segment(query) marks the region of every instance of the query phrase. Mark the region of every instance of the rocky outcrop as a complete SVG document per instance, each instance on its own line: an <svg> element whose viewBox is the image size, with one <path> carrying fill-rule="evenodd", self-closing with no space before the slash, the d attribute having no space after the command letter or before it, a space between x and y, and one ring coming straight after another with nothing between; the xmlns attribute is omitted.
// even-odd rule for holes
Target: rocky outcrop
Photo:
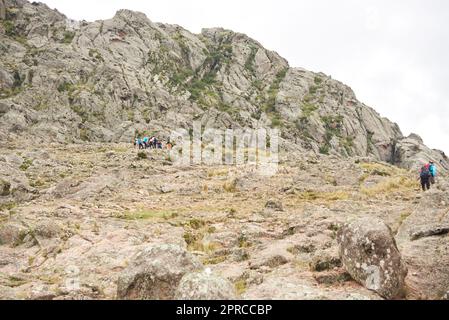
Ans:
<svg viewBox="0 0 449 320"><path fill-rule="evenodd" d="M202 270L202 265L197 259L185 250L180 247L172 245L155 245L147 248L136 255L132 260L129 265L119 278L117 288L117 298L127 300L168 300L173 299L177 288L183 276L188 273Z"/></svg>
<svg viewBox="0 0 449 320"><path fill-rule="evenodd" d="M437 190L431 190L421 198L413 213L404 221L400 228L396 237L404 262L407 264L409 271L406 281L407 293L408 298L413 299L440 299L446 293L449 286L449 252L447 243L449 238L449 218L447 210L447 206L448 192Z"/></svg>
<svg viewBox="0 0 449 320"><path fill-rule="evenodd" d="M402 261L400 253L397 248L396 243L391 230L384 222L376 218L362 218L346 225L340 230L338 236L340 256L344 267L353 278L367 288L376 292L383 297L387 299L392 299L404 297L404 280L408 270Z"/></svg>
<svg viewBox="0 0 449 320"><path fill-rule="evenodd" d="M11 184L7 181L0 179L0 196L8 196L10 193Z"/></svg>
<svg viewBox="0 0 449 320"><path fill-rule="evenodd" d="M0 0L0 19L3 19L3 21L6 17L6 6L4 2L4 0Z"/></svg>
<svg viewBox="0 0 449 320"><path fill-rule="evenodd" d="M10 222L0 226L0 245L4 245L15 246L20 245L25 237L28 233L28 229L19 223L17 222Z"/></svg>
<svg viewBox="0 0 449 320"><path fill-rule="evenodd" d="M449 170L448 162L448 158L445 153L439 150L433 150L424 145L422 138L415 134L411 134L410 136L399 140L395 142L393 156L391 163L409 169L419 170L422 165L432 161L438 165L443 172Z"/></svg>
<svg viewBox="0 0 449 320"><path fill-rule="evenodd" d="M277 200L270 200L265 204L265 208L271 210L279 212L282 212L283 210L283 206L282 202L281 202Z"/></svg>
<svg viewBox="0 0 449 320"><path fill-rule="evenodd" d="M0 53L4 58L0 63L0 102L4 107L0 113L0 135L12 140L19 135L31 134L36 141L74 142L78 141L130 142L138 132L157 131L161 137L167 137L174 128L190 129L194 120L200 121L204 127L223 128L280 128L282 133L281 148L344 156L373 156L377 159L409 167L422 158L440 160L449 168L449 161L438 152L426 149L422 142L416 141L421 153L410 146L397 125L382 117L371 108L358 101L353 91L347 86L322 73L315 73L299 68L291 68L286 60L245 35L220 28L205 29L199 34L193 34L180 27L151 22L144 14L120 9L112 19L93 22L74 22L43 4L23 1L6 1L9 9L4 21L0 25Z"/></svg>
<svg viewBox="0 0 449 320"><path fill-rule="evenodd" d="M175 299L178 300L232 300L236 299L236 294L235 289L231 282L222 278L212 274L209 269L204 272L187 274L187 275L183 277L176 292Z"/></svg>

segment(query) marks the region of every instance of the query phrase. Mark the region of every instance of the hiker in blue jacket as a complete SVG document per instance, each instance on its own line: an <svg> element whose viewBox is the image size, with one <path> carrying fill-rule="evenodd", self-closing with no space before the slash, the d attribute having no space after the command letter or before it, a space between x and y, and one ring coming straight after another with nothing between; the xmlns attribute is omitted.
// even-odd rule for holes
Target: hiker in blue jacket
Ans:
<svg viewBox="0 0 449 320"><path fill-rule="evenodd" d="M148 137L144 137L143 142L144 147L145 149L149 148L149 139Z"/></svg>
<svg viewBox="0 0 449 320"><path fill-rule="evenodd" d="M432 185L436 183L435 179L437 175L437 169L435 163L432 161L431 160L429 169L430 173L430 181Z"/></svg>

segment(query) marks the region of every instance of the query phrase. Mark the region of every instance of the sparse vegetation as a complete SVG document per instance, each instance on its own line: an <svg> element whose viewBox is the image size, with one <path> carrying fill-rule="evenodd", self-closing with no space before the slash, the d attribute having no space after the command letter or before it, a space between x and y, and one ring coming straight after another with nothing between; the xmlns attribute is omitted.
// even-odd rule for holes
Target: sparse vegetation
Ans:
<svg viewBox="0 0 449 320"><path fill-rule="evenodd" d="M89 57L93 58L94 59L98 62L104 62L104 59L100 53L97 49L89 49Z"/></svg>
<svg viewBox="0 0 449 320"><path fill-rule="evenodd" d="M272 128L281 127L282 125L282 121L279 115L276 115L271 118L271 124Z"/></svg>
<svg viewBox="0 0 449 320"><path fill-rule="evenodd" d="M339 115L335 116L322 116L321 119L324 125L326 131L325 136L325 140L324 144L320 148L320 153L323 154L329 154L331 147L331 142L334 137L341 138L341 130L343 122L343 116Z"/></svg>
<svg viewBox="0 0 449 320"><path fill-rule="evenodd" d="M5 203L0 203L0 211L12 210L13 209L18 206L16 202L7 202Z"/></svg>
<svg viewBox="0 0 449 320"><path fill-rule="evenodd" d="M394 177L386 178L374 186L372 187L362 187L361 191L364 195L371 196L383 196L387 194L391 194L396 192L407 191L412 191L416 190L417 186L418 186L417 181L408 177L403 176L401 177Z"/></svg>
<svg viewBox="0 0 449 320"><path fill-rule="evenodd" d="M65 92L69 92L69 93L73 91L74 89L74 85L68 82L64 82L60 84L57 89L60 93Z"/></svg>
<svg viewBox="0 0 449 320"><path fill-rule="evenodd" d="M254 66L255 57L259 49L255 46L254 45L250 47L250 53L245 63L245 67L254 77L255 73Z"/></svg>
<svg viewBox="0 0 449 320"><path fill-rule="evenodd" d="M203 259L202 262L205 265L216 265L225 262L227 260L227 256L218 256L216 257L212 257Z"/></svg>
<svg viewBox="0 0 449 320"><path fill-rule="evenodd" d="M343 147L348 155L351 156L353 153L352 148L354 145L354 138L352 137L345 137L347 138L342 138L340 139L340 143Z"/></svg>
<svg viewBox="0 0 449 320"><path fill-rule="evenodd" d="M70 107L72 111L78 115L82 120L83 124L84 123L88 120L88 112L82 107L78 105L71 105ZM87 134L87 131L86 132Z"/></svg>
<svg viewBox="0 0 449 320"><path fill-rule="evenodd" d="M195 230L198 230L206 226L206 222L202 220L198 219L192 219L188 222L188 226Z"/></svg>
<svg viewBox="0 0 449 320"><path fill-rule="evenodd" d="M139 160L146 160L148 157L147 153L144 151L140 151L139 153L138 151L137 158Z"/></svg>
<svg viewBox="0 0 449 320"><path fill-rule="evenodd" d="M308 119L313 113L319 109L316 105L311 103L305 102L301 107L302 112L301 119Z"/></svg>
<svg viewBox="0 0 449 320"><path fill-rule="evenodd" d="M20 165L20 170L25 171L26 171L32 166L33 162L33 160L29 159L24 159L24 160L21 166Z"/></svg>
<svg viewBox="0 0 449 320"><path fill-rule="evenodd" d="M227 176L229 172L229 170L227 169L210 169L209 171L208 169L207 175L209 178L216 177L220 177Z"/></svg>
<svg viewBox="0 0 449 320"><path fill-rule="evenodd" d="M241 234L238 239L238 244L239 248L247 248L251 247L251 244L247 238L244 234Z"/></svg>
<svg viewBox="0 0 449 320"><path fill-rule="evenodd" d="M396 175L402 175L406 174L406 171L399 168L393 166L389 166L385 164L379 163L362 163L358 165L363 169L365 174L363 176L364 178L359 182L363 182L367 177L372 176L377 176L388 177Z"/></svg>
<svg viewBox="0 0 449 320"><path fill-rule="evenodd" d="M63 35L63 38L62 43L67 44L71 44L76 34L75 32L67 31L65 31Z"/></svg>
<svg viewBox="0 0 449 320"><path fill-rule="evenodd" d="M230 193L234 193L238 191L238 185L237 187L238 182L237 179L230 179L224 183L223 188L226 192Z"/></svg>
<svg viewBox="0 0 449 320"><path fill-rule="evenodd" d="M133 211L126 211L123 213L117 214L116 217L117 218L125 220L167 220L172 219L178 217L178 213L176 211L168 210L149 210L141 209L143 210Z"/></svg>
<svg viewBox="0 0 449 320"><path fill-rule="evenodd" d="M300 200L311 201L319 201L323 200L328 201L334 201L347 200L351 197L349 193L344 191L326 192L322 192L309 190L301 193L297 195Z"/></svg>
<svg viewBox="0 0 449 320"><path fill-rule="evenodd" d="M314 79L315 86L316 85L318 86L322 84L323 80L320 76L315 76Z"/></svg>
<svg viewBox="0 0 449 320"><path fill-rule="evenodd" d="M240 280L235 283L235 288L238 295L241 295L245 293L247 289L247 285L246 280Z"/></svg>

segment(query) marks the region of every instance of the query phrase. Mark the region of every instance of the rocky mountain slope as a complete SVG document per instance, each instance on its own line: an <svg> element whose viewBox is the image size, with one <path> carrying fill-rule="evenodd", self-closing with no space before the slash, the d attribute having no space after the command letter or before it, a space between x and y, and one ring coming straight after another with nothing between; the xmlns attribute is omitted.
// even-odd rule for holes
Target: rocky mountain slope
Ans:
<svg viewBox="0 0 449 320"><path fill-rule="evenodd" d="M40 141L74 142L78 141L131 142L136 133L148 131L166 135L174 128L191 128L193 120L200 120L205 127L228 128L250 127L277 127L281 129L284 148L314 151L318 153L348 156L372 156L376 159L407 167L430 158L437 162L444 161L448 169L449 163L441 152L428 149L416 135L404 138L398 126L381 117L371 108L358 101L353 91L347 86L323 74L290 67L286 60L245 35L222 29L205 29L199 34L193 34L178 26L151 22L144 14L125 10L119 10L112 19L90 23L72 21L43 4L21 0L2 0L0 20L0 136L2 141L13 140L27 134Z"/></svg>
<svg viewBox="0 0 449 320"><path fill-rule="evenodd" d="M193 166L187 169L175 166L168 160L165 151L147 151L148 159L142 159L126 144L90 144L21 146L17 144L0 150L0 298L29 299L88 299L175 298L177 284L184 273L209 268L213 277L221 277L220 286L214 281L200 278L199 284L212 292L208 295L195 295L195 284L176 296L191 298L231 298L229 286L235 289L235 297L246 299L370 299L395 298L397 293L405 290L405 297L411 299L441 299L449 289L448 247L449 217L447 207L449 192L447 177L439 179L437 187L425 194L421 194L415 176L407 171L384 163L370 162L363 159L343 160L338 157L290 152L282 155L278 174L269 178L255 174L255 168L249 165L239 167L217 166ZM394 256L392 277L400 276L401 281L386 285L377 295L346 262L350 256L355 265L363 266L362 255L355 259L354 250L363 250L363 256L374 257L390 268L388 246ZM370 232L352 246L342 247L343 258L339 253L339 234L345 224L359 218L378 219L386 224L379 234L368 219L361 225ZM141 279L166 279L146 287ZM408 273L404 274L398 266L399 251ZM374 252L364 239L375 239Z"/></svg>

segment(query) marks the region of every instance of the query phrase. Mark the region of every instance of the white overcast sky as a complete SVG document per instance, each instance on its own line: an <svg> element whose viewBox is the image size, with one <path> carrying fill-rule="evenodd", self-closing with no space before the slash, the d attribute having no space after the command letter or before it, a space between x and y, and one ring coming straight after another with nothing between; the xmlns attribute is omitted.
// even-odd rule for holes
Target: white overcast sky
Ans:
<svg viewBox="0 0 449 320"><path fill-rule="evenodd" d="M399 124L405 136L412 132L422 136L428 146L449 152L449 2L444 0L264 0L253 1L233 0L83 0L43 0L49 7L57 9L72 19L89 21L112 18L118 9L129 9L144 12L151 21L178 24L195 33L206 27L221 27L244 33L261 42L266 48L276 51L288 60L293 67L302 67L314 71L321 71L347 84L353 88L359 100L374 108L382 115Z"/></svg>

